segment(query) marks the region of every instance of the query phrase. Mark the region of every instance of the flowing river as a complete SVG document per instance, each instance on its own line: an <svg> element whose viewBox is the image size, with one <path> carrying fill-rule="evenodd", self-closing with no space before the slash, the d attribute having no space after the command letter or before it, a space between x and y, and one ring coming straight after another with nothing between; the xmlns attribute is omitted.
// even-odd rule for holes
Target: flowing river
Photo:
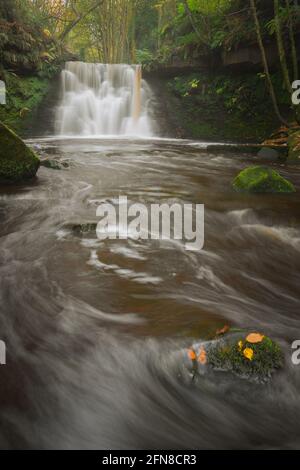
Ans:
<svg viewBox="0 0 300 470"><path fill-rule="evenodd" d="M291 363L291 342L300 338L299 286L300 282L300 207L298 195L240 195L231 191L231 181L238 171L259 159L247 155L209 154L202 143L176 140L119 138L78 138L72 137L36 139L28 141L42 158L51 158L62 164L62 170L40 167L38 179L21 185L1 188L0 273L0 336L7 344L7 364L0 367L1 379L0 448L122 449L263 448L299 448L300 434L300 367ZM175 353L196 340L210 338L225 325L259 330L280 342L285 353L285 367L266 384L252 383L224 373L215 381L201 376L193 381L182 374L182 364ZM131 202L152 203L205 203L205 245L201 252L188 252L181 241L137 240L98 240L94 229L81 231L79 227L97 222L96 209L101 202L115 201L122 194ZM300 168L274 165L300 189Z"/></svg>

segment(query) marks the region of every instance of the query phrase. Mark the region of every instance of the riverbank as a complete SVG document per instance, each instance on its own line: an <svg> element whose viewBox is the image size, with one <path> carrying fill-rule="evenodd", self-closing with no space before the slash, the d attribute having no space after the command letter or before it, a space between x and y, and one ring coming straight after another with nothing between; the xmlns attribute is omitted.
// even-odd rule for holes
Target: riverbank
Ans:
<svg viewBox="0 0 300 470"><path fill-rule="evenodd" d="M169 78L150 78L150 82L165 114L164 127L168 129L168 133L176 137L213 141L258 143L264 141L278 128L280 124L275 116L266 86L265 79L259 73L251 72L237 74L221 72L217 74L211 74L207 72L200 71ZM290 97L281 88L280 78L275 76L274 80L280 100L280 104L286 116L290 118Z"/></svg>

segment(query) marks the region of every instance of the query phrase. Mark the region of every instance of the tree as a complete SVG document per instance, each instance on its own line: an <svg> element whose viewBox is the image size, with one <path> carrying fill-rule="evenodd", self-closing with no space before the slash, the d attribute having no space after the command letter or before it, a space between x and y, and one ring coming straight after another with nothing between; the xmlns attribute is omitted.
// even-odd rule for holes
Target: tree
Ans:
<svg viewBox="0 0 300 470"><path fill-rule="evenodd" d="M255 25L256 35L257 35L257 39L261 53L264 70L269 90L270 95L274 109L275 113L278 118L283 124L288 125L286 121L282 116L279 108L276 95L272 81L271 77L267 58L262 36L260 24L258 16L257 8L256 7L255 0L250 0L250 5Z"/></svg>

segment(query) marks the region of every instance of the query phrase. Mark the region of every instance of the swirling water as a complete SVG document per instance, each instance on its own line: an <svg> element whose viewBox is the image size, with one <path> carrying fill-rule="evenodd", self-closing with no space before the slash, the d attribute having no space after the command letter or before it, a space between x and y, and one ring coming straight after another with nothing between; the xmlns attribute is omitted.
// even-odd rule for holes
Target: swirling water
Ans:
<svg viewBox="0 0 300 470"><path fill-rule="evenodd" d="M299 289L300 248L299 195L240 195L232 192L230 183L236 173L255 159L249 156L212 155L195 142L155 140L39 139L30 142L43 159L47 155L70 166L59 171L41 167L38 179L25 185L1 187L0 276L0 336L7 344L7 364L0 367L1 388L0 448L102 448L106 449L147 448L294 448L300 445L300 367L291 363L291 341L300 338ZM85 222L96 222L96 207L100 202L114 200L124 194L133 202L152 203L189 202L205 204L205 247L201 252L187 252L180 242L129 240L99 241L94 232L79 235L72 227ZM224 324L261 330L279 341L285 353L285 366L268 384L258 384L226 375L217 376L216 380L200 377L193 381L184 373L176 352L197 340L211 337ZM300 170L296 167L279 166L279 171L290 178L300 190Z"/></svg>

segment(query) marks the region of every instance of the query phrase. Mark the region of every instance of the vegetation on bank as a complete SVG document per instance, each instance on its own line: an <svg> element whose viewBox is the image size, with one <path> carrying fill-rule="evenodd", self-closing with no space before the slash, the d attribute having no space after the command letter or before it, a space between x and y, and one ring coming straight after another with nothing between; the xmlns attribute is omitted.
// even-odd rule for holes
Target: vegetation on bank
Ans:
<svg viewBox="0 0 300 470"><path fill-rule="evenodd" d="M174 111L178 117L178 125L182 135L189 138L213 140L261 142L278 127L278 120L274 114L264 79L261 73L244 72L239 74L222 72L218 74L199 72L184 76L176 77L169 80L167 86L168 92L178 98L174 103ZM274 79L281 105L289 115L290 97L284 91L281 86L279 73Z"/></svg>
<svg viewBox="0 0 300 470"><path fill-rule="evenodd" d="M21 78L15 74L6 72L3 76L5 80L7 101L5 106L0 106L0 120L10 127L16 132L21 135L33 124L37 111L43 99L48 94L50 83L50 79L37 76L25 76Z"/></svg>
<svg viewBox="0 0 300 470"><path fill-rule="evenodd" d="M299 77L299 66L300 5L291 0L247 0L246 4L241 0L172 0L2 0L0 6L0 79L5 80L8 90L7 107L0 107L0 118L19 132L31 125L35 112L48 90L49 81L59 70L65 60L74 58L78 60L97 62L142 62L145 71L151 71L157 77L161 77L161 70L168 69L173 75L168 84L167 89L177 124L178 136L215 140L225 140L262 141L282 122L287 126L299 118L299 107L291 105L292 82ZM246 58L231 59L240 51L246 51ZM195 72L184 72L189 66L194 68Z"/></svg>

